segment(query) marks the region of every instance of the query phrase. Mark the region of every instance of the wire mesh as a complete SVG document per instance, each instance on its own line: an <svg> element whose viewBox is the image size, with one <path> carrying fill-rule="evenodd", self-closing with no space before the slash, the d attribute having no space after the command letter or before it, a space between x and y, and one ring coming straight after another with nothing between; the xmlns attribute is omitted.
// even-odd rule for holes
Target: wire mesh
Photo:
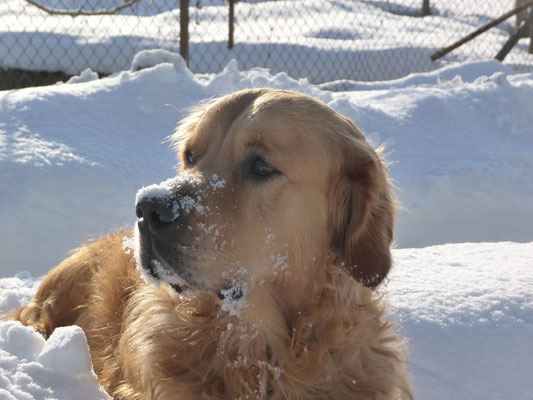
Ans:
<svg viewBox="0 0 533 400"><path fill-rule="evenodd" d="M413 72L431 71L449 62L492 59L512 33L516 32L517 17L512 17L436 62L430 60L432 53L450 44L511 9L525 0L429 0L429 15L423 15L423 0L331 0L243 0L234 2L234 44L229 49L229 2L225 0L191 0L189 6L189 67L194 73L218 73L233 59L237 60L240 70L261 67L270 69L272 73L284 72L295 78L305 78L314 83L345 79L349 80L370 81L399 78ZM141 50L160 48L179 53L180 0L4 0L0 6L0 89L43 84L66 79L89 68L103 75L129 69L134 55ZM533 55L529 54L529 37L518 42L504 62L519 72L533 71Z"/></svg>

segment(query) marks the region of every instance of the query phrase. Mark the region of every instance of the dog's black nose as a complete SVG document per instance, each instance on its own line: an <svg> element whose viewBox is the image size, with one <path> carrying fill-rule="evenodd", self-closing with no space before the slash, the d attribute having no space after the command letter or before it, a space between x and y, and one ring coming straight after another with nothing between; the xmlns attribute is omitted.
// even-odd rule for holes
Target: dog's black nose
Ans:
<svg viewBox="0 0 533 400"><path fill-rule="evenodd" d="M169 198L147 197L140 199L136 205L136 215L139 220L139 224L147 224L151 231L156 232L163 230L166 228L177 226L178 222L177 221L180 215L179 208L176 203Z"/></svg>

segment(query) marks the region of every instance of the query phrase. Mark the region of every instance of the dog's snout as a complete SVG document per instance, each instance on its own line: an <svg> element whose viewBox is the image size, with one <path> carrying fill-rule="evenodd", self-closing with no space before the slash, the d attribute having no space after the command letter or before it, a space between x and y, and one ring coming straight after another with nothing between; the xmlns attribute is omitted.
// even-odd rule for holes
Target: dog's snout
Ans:
<svg viewBox="0 0 533 400"><path fill-rule="evenodd" d="M136 205L136 215L139 221L147 225L153 231L158 231L168 227L171 227L177 225L177 220L179 216L179 212L174 205L172 201L168 199L152 198L142 198Z"/></svg>

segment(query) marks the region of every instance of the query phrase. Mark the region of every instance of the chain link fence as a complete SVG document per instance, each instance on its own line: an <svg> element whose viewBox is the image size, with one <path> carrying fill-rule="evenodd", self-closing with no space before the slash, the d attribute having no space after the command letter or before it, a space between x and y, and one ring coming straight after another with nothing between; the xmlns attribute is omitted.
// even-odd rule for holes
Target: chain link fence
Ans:
<svg viewBox="0 0 533 400"><path fill-rule="evenodd" d="M295 78L307 78L312 84L344 79L366 81L393 79L415 72L430 71L450 62L493 58L527 15L523 12L504 21L488 31L436 61L431 60L432 54L512 9L522 0L360 0L240 0L51 0L3 0L0 5L0 89L52 83L79 74L87 68L104 75L130 68L134 55L144 49L162 48L174 52L180 52L180 15L180 7L188 2L188 49L190 69L196 73L219 73L232 59L236 59L241 70L259 67L269 68L272 73L284 72ZM529 54L530 38L520 39L504 61L518 72L533 71L533 55Z"/></svg>

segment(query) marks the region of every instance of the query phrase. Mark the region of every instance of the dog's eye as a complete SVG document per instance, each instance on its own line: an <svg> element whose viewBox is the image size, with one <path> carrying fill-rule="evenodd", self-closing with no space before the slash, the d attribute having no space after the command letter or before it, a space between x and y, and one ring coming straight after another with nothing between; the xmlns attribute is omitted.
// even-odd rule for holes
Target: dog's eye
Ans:
<svg viewBox="0 0 533 400"><path fill-rule="evenodd" d="M278 172L266 163L263 159L259 157L254 157L250 165L250 173L254 178L261 179L265 179Z"/></svg>
<svg viewBox="0 0 533 400"><path fill-rule="evenodd" d="M194 156L193 152L189 149L187 149L184 154L185 162L188 167L191 167L194 163Z"/></svg>

